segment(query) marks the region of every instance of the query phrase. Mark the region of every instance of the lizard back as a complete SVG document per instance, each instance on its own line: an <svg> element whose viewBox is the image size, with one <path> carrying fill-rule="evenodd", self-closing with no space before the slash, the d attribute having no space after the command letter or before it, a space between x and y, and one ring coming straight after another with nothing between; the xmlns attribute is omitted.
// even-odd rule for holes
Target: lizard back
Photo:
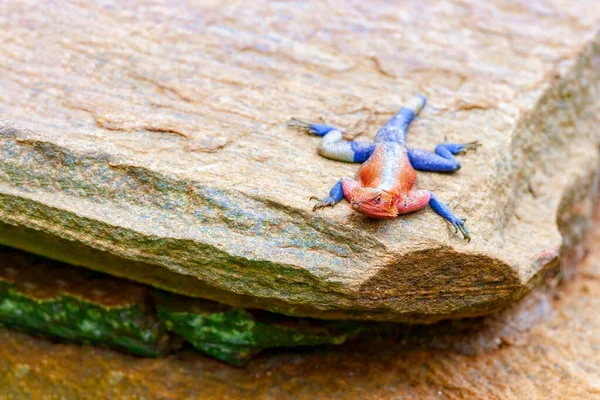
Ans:
<svg viewBox="0 0 600 400"><path fill-rule="evenodd" d="M416 173L409 160L406 147L400 143L388 142L377 144L372 156L359 168L357 179L362 187L380 188L393 194L398 194L405 193L411 190L416 180Z"/></svg>

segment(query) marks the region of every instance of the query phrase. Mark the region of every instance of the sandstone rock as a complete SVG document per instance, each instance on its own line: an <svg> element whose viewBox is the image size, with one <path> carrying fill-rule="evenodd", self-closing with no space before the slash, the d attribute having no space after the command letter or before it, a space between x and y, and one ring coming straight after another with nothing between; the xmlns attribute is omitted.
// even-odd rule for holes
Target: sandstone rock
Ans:
<svg viewBox="0 0 600 400"><path fill-rule="evenodd" d="M584 263L578 267L574 279L561 285L558 292L546 302L543 318L527 329L509 338L504 332L496 336L497 350L472 356L446 350L436 350L408 345L397 339L368 341L339 346L323 347L316 351L300 352L287 349L282 353L259 356L243 369L235 368L191 352L182 352L164 359L144 359L93 347L57 344L0 328L0 398L41 398L48 393L66 398L146 398L309 399L359 398L364 399L513 399L596 399L600 394L598 379L600 372L600 262L600 236L598 231L591 252ZM448 339L452 332L435 328L428 331L430 335ZM504 331L522 322L504 324ZM531 315L521 315L520 319L530 319ZM462 333L453 339L463 341ZM427 331L427 326L418 328ZM85 370L85 374L75 372Z"/></svg>
<svg viewBox="0 0 600 400"><path fill-rule="evenodd" d="M143 2L90 4L7 2L0 5L0 141L0 242L120 276L125 276L182 294L302 316L422 322L487 314L509 305L529 291L556 261L559 253L575 245L585 229L591 189L598 163L599 38L595 35L600 9L590 2L537 1L524 3L420 0L394 4L274 4L218 3L194 7L180 4L145 6ZM419 187L433 190L468 222L474 241L466 244L431 210L389 221L367 221L343 206L315 214L310 211L309 196L325 194L338 177L352 175L357 166L324 160L315 153L316 140L286 129L285 122L293 116L335 124L367 138L416 92L426 93L430 104L411 128L408 145L432 149L437 142L479 140L483 145L479 152L461 158L463 169L453 175L419 173Z"/></svg>

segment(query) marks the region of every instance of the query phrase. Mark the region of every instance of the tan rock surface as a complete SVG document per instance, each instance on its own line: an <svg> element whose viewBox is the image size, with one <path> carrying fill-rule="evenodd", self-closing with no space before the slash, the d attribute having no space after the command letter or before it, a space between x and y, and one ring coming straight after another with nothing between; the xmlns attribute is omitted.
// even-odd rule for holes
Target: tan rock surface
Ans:
<svg viewBox="0 0 600 400"><path fill-rule="evenodd" d="M561 246L568 248L579 240L589 213L588 198L597 166L600 65L598 29L600 8L592 2L543 1L517 2L408 1L401 4L355 2L326 4L219 2L190 5L106 1L101 3L8 1L0 6L0 221L25 233L22 240L4 233L1 242L186 294L298 315L409 321L425 321L490 313L523 296L556 261ZM416 91L428 95L429 105L409 132L409 145L431 149L442 140L483 142L480 152L460 158L464 169L453 175L420 173L418 186L432 190L461 216L467 217L474 241L465 244L431 209L392 221L368 221L342 206L313 215L307 197L325 194L338 177L352 175L357 166L324 160L315 153L317 140L287 129L284 123L293 116L336 124L367 139ZM76 246L71 252L57 252L39 236ZM81 245L101 251L92 257L79 251ZM101 261L116 256L126 260L121 266ZM178 273L188 277L186 285L179 285Z"/></svg>
<svg viewBox="0 0 600 400"><path fill-rule="evenodd" d="M258 357L243 369L231 367L191 352L178 353L165 359L143 359L97 348L58 344L0 328L0 398L43 398L43 393L70 399L177 399L200 398L229 399L321 399L358 398L367 400L394 399L596 399L600 396L600 230L596 231L589 255L575 271L574 279L560 285L557 292L504 326L493 341L500 345L497 350L469 356L450 351L408 347L397 339L327 347L298 352L287 351ZM447 341L447 330L428 333ZM532 321L535 325L525 330L518 327ZM464 338L454 337L460 343Z"/></svg>

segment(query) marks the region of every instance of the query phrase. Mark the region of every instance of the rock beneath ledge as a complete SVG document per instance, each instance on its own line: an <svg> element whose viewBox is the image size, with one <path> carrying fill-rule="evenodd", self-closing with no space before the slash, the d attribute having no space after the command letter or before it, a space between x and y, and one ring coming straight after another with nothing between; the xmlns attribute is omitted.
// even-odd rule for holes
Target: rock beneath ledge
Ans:
<svg viewBox="0 0 600 400"><path fill-rule="evenodd" d="M104 274L85 270L11 249L0 247L0 324L38 335L50 336L65 341L93 344L126 351L140 356L163 356L172 350L177 350L185 340L202 352L234 365L243 365L254 355L266 349L281 347L294 347L344 343L347 339L374 334L392 334L399 329L398 324L354 321L329 321L307 318L296 318L264 311L235 308L206 300L175 295Z"/></svg>
<svg viewBox="0 0 600 400"><path fill-rule="evenodd" d="M140 356L165 356L171 348L171 341L163 324L159 323L152 310L148 295L150 290L140 285L113 278L105 275L63 266L23 253L0 248L1 261L0 266L0 324L38 334L55 337L65 341L90 343L120 349Z"/></svg>
<svg viewBox="0 0 600 400"><path fill-rule="evenodd" d="M392 330L393 324L361 323L357 321L327 321L305 318L297 318L261 311L254 312L250 310L219 305L213 302L167 294L163 291L157 303L158 316L168 329L188 341L197 349L207 354L234 365L243 365L254 355L265 349L281 347L294 347L344 343L346 339L355 337L366 332L379 333Z"/></svg>
<svg viewBox="0 0 600 400"><path fill-rule="evenodd" d="M191 296L203 297L236 306L255 307L300 316L419 322L489 314L523 297L557 261L559 253L575 245L585 230L598 156L600 59L597 29L600 10L595 4L553 1L511 5L500 2L412 1L400 5L320 4L309 7L299 4L185 6L177 3L147 8L142 2L89 4L8 2L2 5L0 24L0 119L0 242ZM312 214L309 196L325 194L340 176L352 176L357 166L322 159L316 153L317 140L287 129L284 123L293 116L336 124L367 139L408 99L419 91L427 95L430 103L409 131L409 146L431 149L446 138L458 142L479 140L483 145L477 153L461 157L462 169L454 175L419 173L418 187L432 190L459 215L466 218L474 240L467 244L431 209L391 221L368 221L342 206Z"/></svg>
<svg viewBox="0 0 600 400"><path fill-rule="evenodd" d="M547 299L543 319L527 313L512 321L506 321L495 337L497 344L495 350L470 356L451 350L438 350L406 343L402 340L371 340L339 346L331 346L308 352L290 350L258 356L244 368L235 368L192 352L184 350L175 355L159 359L145 359L94 347L52 343L17 332L0 329L0 395L9 398L42 398L47 393L66 398L136 398L161 399L184 398L265 399L457 399L521 399L525 397L536 399L596 399L600 394L598 379L600 374L600 262L600 229L592 242L590 255L577 269L573 280L563 283L554 294ZM464 331L452 337L452 331L428 326L417 326L421 332L453 343L465 341ZM537 321L526 330L519 329L519 325L533 317ZM85 374L73 372L85 370Z"/></svg>

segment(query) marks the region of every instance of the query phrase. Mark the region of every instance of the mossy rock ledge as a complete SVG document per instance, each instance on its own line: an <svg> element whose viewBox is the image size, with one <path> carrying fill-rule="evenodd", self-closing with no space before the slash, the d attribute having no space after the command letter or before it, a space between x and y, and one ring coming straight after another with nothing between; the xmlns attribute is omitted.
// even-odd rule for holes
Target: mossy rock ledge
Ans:
<svg viewBox="0 0 600 400"><path fill-rule="evenodd" d="M185 341L202 352L234 365L243 365L254 355L265 349L343 343L348 339L371 333L391 334L393 325L382 323L362 323L358 321L329 321L290 317L264 311L235 308L210 301L176 295L93 271L89 271L0 246L0 324L35 334L53 337L63 341L93 344L129 352L136 355L155 357L164 356L179 349Z"/></svg>
<svg viewBox="0 0 600 400"><path fill-rule="evenodd" d="M221 3L186 5L175 2L152 8L135 1L113 7L106 5L13 1L3 4L0 34L0 234L0 243L192 297L200 297L237 307L255 308L302 317L417 322L488 315L522 298L556 263L560 253L577 245L586 228L598 162L600 99L600 39L597 33L600 10L594 2L508 5L501 2L449 1L442 7L417 0L366 7L357 4L320 4L321 11L298 4L246 4L234 18L225 17ZM482 142L480 150L460 158L462 169L454 174L418 173L418 187L432 190L461 217L466 217L473 239L469 244L430 209L390 221L364 220L343 205L313 214L308 197L324 195L338 178L353 175L357 165L332 162L316 155L317 140L286 128L289 117L329 122L368 139L403 103L421 91L430 102L409 131L408 146L432 149L439 141ZM148 344L159 351L160 332L151 332ZM129 333L140 340L145 323Z"/></svg>

